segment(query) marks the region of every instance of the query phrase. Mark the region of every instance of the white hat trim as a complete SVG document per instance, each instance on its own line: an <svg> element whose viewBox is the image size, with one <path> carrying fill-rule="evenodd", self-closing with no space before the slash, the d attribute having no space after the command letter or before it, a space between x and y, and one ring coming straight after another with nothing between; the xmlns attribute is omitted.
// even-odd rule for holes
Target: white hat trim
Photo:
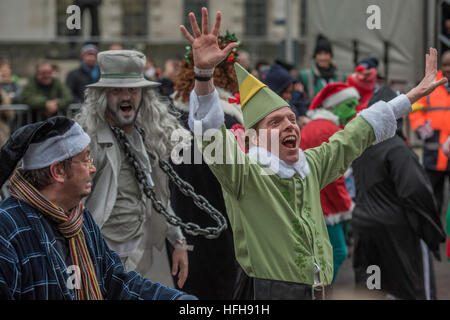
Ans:
<svg viewBox="0 0 450 320"><path fill-rule="evenodd" d="M52 163L62 161L72 157L83 151L90 143L90 138L83 130L79 124L75 122L69 130L62 135L55 136L38 143L31 143L22 159L23 169L26 170L31 170L44 168L51 165Z"/></svg>
<svg viewBox="0 0 450 320"><path fill-rule="evenodd" d="M351 98L355 98L359 99L361 97L360 96L357 90L353 87L349 87L334 94L328 97L322 102L322 106L325 108L329 108L333 106L337 105L346 100Z"/></svg>

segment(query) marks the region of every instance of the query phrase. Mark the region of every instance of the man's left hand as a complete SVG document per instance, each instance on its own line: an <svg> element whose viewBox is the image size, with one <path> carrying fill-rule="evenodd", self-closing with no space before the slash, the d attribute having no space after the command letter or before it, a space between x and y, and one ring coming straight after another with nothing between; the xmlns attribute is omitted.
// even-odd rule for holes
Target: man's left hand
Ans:
<svg viewBox="0 0 450 320"><path fill-rule="evenodd" d="M178 274L178 280L177 284L179 288L182 288L187 278L188 274L188 260L187 249L175 248L172 257L173 266L172 267L172 275L175 276Z"/></svg>

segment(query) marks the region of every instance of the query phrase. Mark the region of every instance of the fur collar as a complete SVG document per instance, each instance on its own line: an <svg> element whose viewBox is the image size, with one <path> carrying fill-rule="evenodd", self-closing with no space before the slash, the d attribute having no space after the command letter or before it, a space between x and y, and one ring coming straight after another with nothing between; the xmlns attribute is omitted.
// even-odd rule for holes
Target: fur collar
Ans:
<svg viewBox="0 0 450 320"><path fill-rule="evenodd" d="M252 159L257 161L263 166L267 167L281 178L286 179L292 178L297 172L303 180L310 174L310 169L305 156L304 152L299 148L299 159L294 165L290 165L285 162L269 152L270 151L260 147L254 146L249 149L248 156Z"/></svg>
<svg viewBox="0 0 450 320"><path fill-rule="evenodd" d="M216 87L219 97L223 111L227 114L235 118L239 123L243 125L243 115L241 109L241 104L232 104L228 102L228 98L234 98L234 96L229 92L221 88ZM182 102L180 98L175 100L176 92L171 95L175 108L181 111L185 112L189 112L189 102Z"/></svg>
<svg viewBox="0 0 450 320"><path fill-rule="evenodd" d="M307 111L307 116L313 120L323 119L331 121L337 125L338 126L340 126L339 120L338 116L337 116L330 111L326 109L322 108L321 108L316 109Z"/></svg>

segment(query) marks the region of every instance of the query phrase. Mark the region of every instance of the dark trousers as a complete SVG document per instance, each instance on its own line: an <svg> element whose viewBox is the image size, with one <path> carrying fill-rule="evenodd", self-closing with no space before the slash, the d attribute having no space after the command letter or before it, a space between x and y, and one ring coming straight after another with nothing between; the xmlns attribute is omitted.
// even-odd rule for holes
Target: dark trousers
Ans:
<svg viewBox="0 0 450 320"><path fill-rule="evenodd" d="M426 171L432 186L439 212L441 216L444 209L445 213L447 208L443 209L442 207L444 205L443 201L444 197L444 191L445 179L450 176L450 172L446 171L441 171L426 169Z"/></svg>
<svg viewBox="0 0 450 320"><path fill-rule="evenodd" d="M257 300L322 300L322 295L325 289L321 287L314 288L314 297L313 294L313 289L310 285L291 282L284 281L263 279L257 278L253 278L254 282L254 299Z"/></svg>

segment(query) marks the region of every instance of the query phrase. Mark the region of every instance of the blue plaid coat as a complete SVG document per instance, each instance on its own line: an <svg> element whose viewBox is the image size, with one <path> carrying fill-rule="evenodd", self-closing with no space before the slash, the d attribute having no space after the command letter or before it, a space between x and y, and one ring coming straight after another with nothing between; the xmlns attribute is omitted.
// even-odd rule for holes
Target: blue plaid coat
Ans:
<svg viewBox="0 0 450 320"><path fill-rule="evenodd" d="M67 268L63 255L57 249L55 233L48 230L43 216L34 208L14 198L10 197L0 203L0 299L62 299L71 300L75 298L74 290L65 284L73 282L68 278L73 274L73 270ZM147 300L162 299L170 300L195 298L180 291L166 287L158 283L154 283L135 272L126 272L118 255L109 249L89 211L85 209L83 229L85 235L88 248L96 270L99 284L105 299L143 299Z"/></svg>

